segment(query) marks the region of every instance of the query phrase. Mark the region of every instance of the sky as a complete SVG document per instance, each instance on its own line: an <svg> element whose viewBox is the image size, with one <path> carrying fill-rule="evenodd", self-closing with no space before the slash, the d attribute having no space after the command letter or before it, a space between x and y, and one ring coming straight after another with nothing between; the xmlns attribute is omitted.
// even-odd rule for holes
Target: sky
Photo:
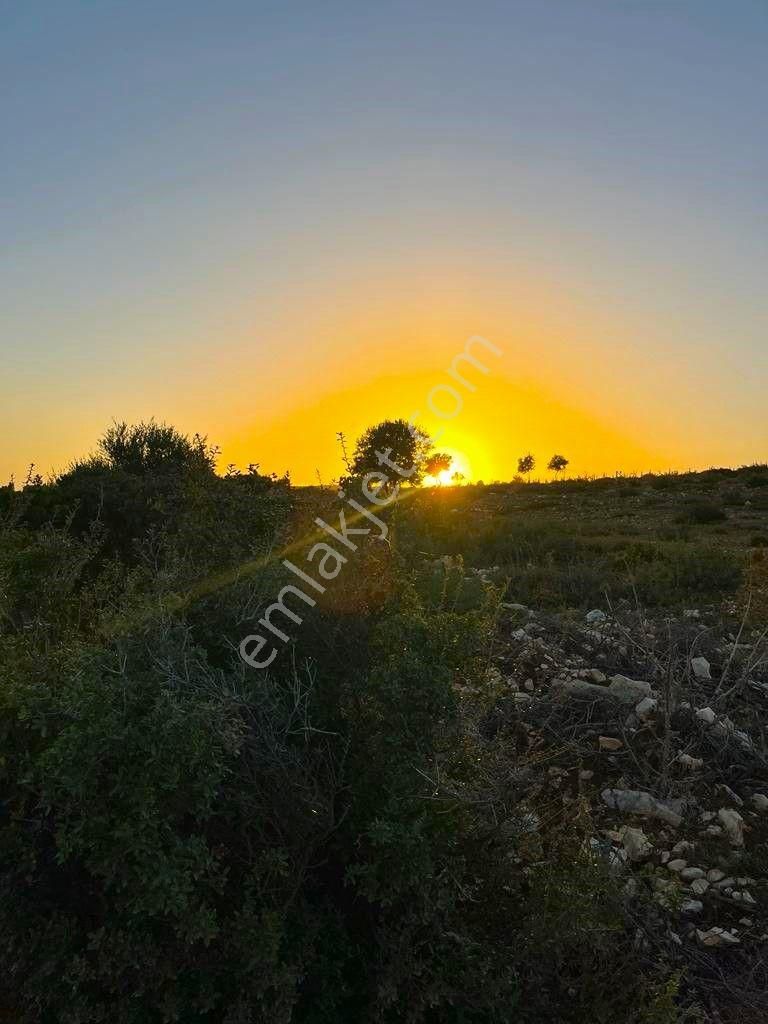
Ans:
<svg viewBox="0 0 768 1024"><path fill-rule="evenodd" d="M111 421L155 418L207 436L222 448L221 460L291 475L300 484L332 479L341 469L336 433L354 438L376 421L423 410L422 421L471 479L510 479L520 454L566 454L576 475L768 462L768 3L764 0L566 0L321 2L0 0L0 482L33 462L47 476L89 452ZM474 334L500 349L450 422L428 411L427 397Z"/></svg>

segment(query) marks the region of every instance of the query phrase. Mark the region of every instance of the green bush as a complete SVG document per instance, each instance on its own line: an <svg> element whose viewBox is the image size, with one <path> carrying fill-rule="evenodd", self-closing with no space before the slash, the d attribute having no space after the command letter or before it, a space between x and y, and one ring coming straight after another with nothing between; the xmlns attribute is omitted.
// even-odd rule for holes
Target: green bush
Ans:
<svg viewBox="0 0 768 1024"><path fill-rule="evenodd" d="M697 500L686 504L682 510L679 518L681 522L685 522L702 525L723 522L727 517L725 510L721 506L709 501L703 500Z"/></svg>

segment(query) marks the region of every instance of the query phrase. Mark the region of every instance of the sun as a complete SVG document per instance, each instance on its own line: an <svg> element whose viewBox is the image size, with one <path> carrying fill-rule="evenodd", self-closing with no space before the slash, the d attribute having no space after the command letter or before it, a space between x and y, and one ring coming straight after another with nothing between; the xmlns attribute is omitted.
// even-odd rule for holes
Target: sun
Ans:
<svg viewBox="0 0 768 1024"><path fill-rule="evenodd" d="M449 468L441 471L435 476L428 475L424 477L424 484L429 487L440 486L450 486L460 483L469 483L471 479L471 469L467 458L460 452L449 449L443 449L451 458L451 464ZM455 474L459 474L459 480L454 479Z"/></svg>

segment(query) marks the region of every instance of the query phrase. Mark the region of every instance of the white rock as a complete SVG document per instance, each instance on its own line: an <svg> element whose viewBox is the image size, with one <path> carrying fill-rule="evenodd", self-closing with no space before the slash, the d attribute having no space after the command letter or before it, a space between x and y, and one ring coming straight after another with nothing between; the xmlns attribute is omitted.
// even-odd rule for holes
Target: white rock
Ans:
<svg viewBox="0 0 768 1024"><path fill-rule="evenodd" d="M703 912L704 906L702 902L697 900L689 900L691 899L683 901L681 909L683 913L695 914L699 914Z"/></svg>
<svg viewBox="0 0 768 1024"><path fill-rule="evenodd" d="M706 658L702 657L696 657L691 660L691 668L696 678L700 681L712 681L710 662Z"/></svg>
<svg viewBox="0 0 768 1024"><path fill-rule="evenodd" d="M705 873L704 870L698 867L685 867L680 872L680 878L685 882L691 882L705 877Z"/></svg>
<svg viewBox="0 0 768 1024"><path fill-rule="evenodd" d="M726 877L725 872L718 868L713 868L708 871L706 876L707 880L711 883L715 883L719 882Z"/></svg>
<svg viewBox="0 0 768 1024"><path fill-rule="evenodd" d="M516 642L520 642L524 641L528 639L528 635L524 629L520 628L512 632L511 636Z"/></svg>
<svg viewBox="0 0 768 1024"><path fill-rule="evenodd" d="M710 726L716 722L717 716L711 707L706 707L696 711L696 718Z"/></svg>
<svg viewBox="0 0 768 1024"><path fill-rule="evenodd" d="M754 807L761 813L768 813L768 796L761 793L752 794L752 802Z"/></svg>
<svg viewBox="0 0 768 1024"><path fill-rule="evenodd" d="M672 847L671 852L679 856L683 856L694 851L694 845L690 842L686 840L681 840Z"/></svg>
<svg viewBox="0 0 768 1024"><path fill-rule="evenodd" d="M636 703L645 697L650 697L652 692L651 684L645 681L634 680L622 675L618 674L612 677L608 689L610 696L624 703Z"/></svg>
<svg viewBox="0 0 768 1024"><path fill-rule="evenodd" d="M627 826L622 829L622 844L627 853L630 861L637 863L647 859L653 851L653 846L644 833L642 829Z"/></svg>
<svg viewBox="0 0 768 1024"><path fill-rule="evenodd" d="M696 758L686 753L681 752L677 758L678 763L687 769L693 771L697 771L702 769L704 765L703 759Z"/></svg>
<svg viewBox="0 0 768 1024"><path fill-rule="evenodd" d="M708 890L710 883L704 878L696 878L691 884L690 889L697 895L703 895Z"/></svg>
<svg viewBox="0 0 768 1024"><path fill-rule="evenodd" d="M728 876L721 879L716 883L714 883L714 887L719 891L724 891L727 889L732 889L735 885L737 881L733 878Z"/></svg>
<svg viewBox="0 0 768 1024"><path fill-rule="evenodd" d="M586 623L590 625L595 625L604 624L607 620L607 614L600 609L593 609L586 614L585 619Z"/></svg>
<svg viewBox="0 0 768 1024"><path fill-rule="evenodd" d="M709 947L719 947L739 944L740 939L736 936L722 928L714 927L705 932L697 929L696 934L697 939L702 946Z"/></svg>
<svg viewBox="0 0 768 1024"><path fill-rule="evenodd" d="M669 871L678 874L684 870L687 866L687 861L683 859L675 859L669 861L666 865Z"/></svg>
<svg viewBox="0 0 768 1024"><path fill-rule="evenodd" d="M674 827L678 827L682 822L682 817L668 806L659 801L647 793L639 791L612 789L608 788L602 791L601 798L607 806L620 812L640 815L659 819Z"/></svg>
<svg viewBox="0 0 768 1024"><path fill-rule="evenodd" d="M649 697L645 697L635 706L635 713L641 722L648 722L653 718L659 703L655 698Z"/></svg>
<svg viewBox="0 0 768 1024"><path fill-rule="evenodd" d="M732 809L722 808L718 812L718 817L728 836L731 845L738 847L744 846L744 820L738 812Z"/></svg>

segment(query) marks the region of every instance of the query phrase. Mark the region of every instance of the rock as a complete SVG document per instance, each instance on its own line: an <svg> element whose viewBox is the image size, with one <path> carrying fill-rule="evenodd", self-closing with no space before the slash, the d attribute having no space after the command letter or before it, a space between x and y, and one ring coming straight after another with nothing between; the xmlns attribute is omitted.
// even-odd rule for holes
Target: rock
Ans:
<svg viewBox="0 0 768 1024"><path fill-rule="evenodd" d="M691 884L690 888L695 894L701 896L708 890L710 883L704 878L696 878Z"/></svg>
<svg viewBox="0 0 768 1024"><path fill-rule="evenodd" d="M604 624L607 620L607 614L600 609L594 609L586 613L585 620L588 625L599 625Z"/></svg>
<svg viewBox="0 0 768 1024"><path fill-rule="evenodd" d="M713 927L706 931L702 931L697 929L696 934L697 940L703 947L714 948L739 944L739 938L721 927Z"/></svg>
<svg viewBox="0 0 768 1024"><path fill-rule="evenodd" d="M671 872L678 874L687 868L687 861L683 859L673 859L668 862L666 866Z"/></svg>
<svg viewBox="0 0 768 1024"><path fill-rule="evenodd" d="M622 675L614 675L611 679L608 689L610 696L623 703L635 703L646 697L650 697L652 692L651 683L631 679Z"/></svg>
<svg viewBox="0 0 768 1024"><path fill-rule="evenodd" d="M736 884L736 879L729 876L727 876L714 883L713 887L719 891L724 891L727 889L732 889Z"/></svg>
<svg viewBox="0 0 768 1024"><path fill-rule="evenodd" d="M583 769L579 771L579 781L587 781L591 780L594 776L594 771L587 769Z"/></svg>
<svg viewBox="0 0 768 1024"><path fill-rule="evenodd" d="M738 898L742 904L750 906L756 906L757 902L748 891L744 890L740 892L734 892L733 896L734 900Z"/></svg>
<svg viewBox="0 0 768 1024"><path fill-rule="evenodd" d="M756 810L762 813L768 813L768 796L761 793L752 794L752 803Z"/></svg>
<svg viewBox="0 0 768 1024"><path fill-rule="evenodd" d="M655 698L649 697L645 697L635 706L635 714L641 722L649 722L654 716L659 703Z"/></svg>
<svg viewBox="0 0 768 1024"><path fill-rule="evenodd" d="M606 675L598 669L592 669L586 670L585 677L586 679L596 684L604 684L607 680Z"/></svg>
<svg viewBox="0 0 768 1024"><path fill-rule="evenodd" d="M613 789L607 788L601 792L601 798L607 806L620 812L656 818L674 827L678 827L682 822L682 817L670 808L647 793L639 791Z"/></svg>
<svg viewBox="0 0 768 1024"><path fill-rule="evenodd" d="M709 726L713 725L718 718L712 708L706 707L695 712L697 718L705 724Z"/></svg>
<svg viewBox="0 0 768 1024"><path fill-rule="evenodd" d="M681 840L672 847L671 852L678 856L683 856L694 851L694 845L690 842L686 840Z"/></svg>
<svg viewBox="0 0 768 1024"><path fill-rule="evenodd" d="M653 846L644 833L642 829L627 826L622 831L622 837L621 842L630 860L634 863L638 863L648 858L653 853Z"/></svg>
<svg viewBox="0 0 768 1024"><path fill-rule="evenodd" d="M702 657L696 657L691 660L691 668L697 680L702 681L712 681L711 668L710 664L706 658Z"/></svg>
<svg viewBox="0 0 768 1024"><path fill-rule="evenodd" d="M681 908L682 913L695 914L703 913L704 907L703 903L697 900L689 900L691 899L683 901Z"/></svg>
<svg viewBox="0 0 768 1024"><path fill-rule="evenodd" d="M744 917L739 920L739 924L744 927L749 928L753 926L753 920L748 917Z"/></svg>
<svg viewBox="0 0 768 1024"><path fill-rule="evenodd" d="M705 877L705 872L703 869L696 867L685 867L679 873L682 881L687 882L691 882Z"/></svg>
<svg viewBox="0 0 768 1024"><path fill-rule="evenodd" d="M519 642L525 641L528 639L528 635L524 629L520 628L513 631L511 637L514 641Z"/></svg>
<svg viewBox="0 0 768 1024"><path fill-rule="evenodd" d="M615 752L621 750L623 746L623 742L617 738L602 736L598 736L598 743L600 751Z"/></svg>
<svg viewBox="0 0 768 1024"><path fill-rule="evenodd" d="M697 771L702 769L704 765L703 759L696 758L686 753L681 752L677 758L677 762L690 771Z"/></svg>
<svg viewBox="0 0 768 1024"><path fill-rule="evenodd" d="M721 808L718 812L718 817L729 838L731 845L737 847L742 847L744 844L744 820L738 812L732 809Z"/></svg>
<svg viewBox="0 0 768 1024"><path fill-rule="evenodd" d="M726 877L725 872L718 868L713 868L708 871L706 876L707 880L711 883L715 883L719 882Z"/></svg>
<svg viewBox="0 0 768 1024"><path fill-rule="evenodd" d="M725 784L719 784L717 787L718 792L722 794L731 802L740 808L744 802L739 795L734 792L730 787Z"/></svg>

